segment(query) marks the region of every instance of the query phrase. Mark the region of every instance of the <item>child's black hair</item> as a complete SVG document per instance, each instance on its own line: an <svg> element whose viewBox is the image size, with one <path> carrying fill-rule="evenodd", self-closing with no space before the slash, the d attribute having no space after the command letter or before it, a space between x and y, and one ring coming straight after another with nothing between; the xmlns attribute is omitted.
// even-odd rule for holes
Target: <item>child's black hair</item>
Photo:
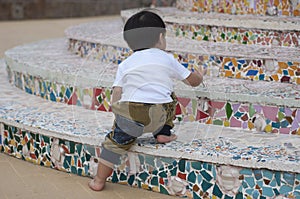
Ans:
<svg viewBox="0 0 300 199"><path fill-rule="evenodd" d="M157 42L158 42L160 34L166 32L166 27L164 22L160 16L153 12L145 10L142 11L137 13L130 17L125 24L123 34L124 39L132 50L135 51L154 47Z"/></svg>

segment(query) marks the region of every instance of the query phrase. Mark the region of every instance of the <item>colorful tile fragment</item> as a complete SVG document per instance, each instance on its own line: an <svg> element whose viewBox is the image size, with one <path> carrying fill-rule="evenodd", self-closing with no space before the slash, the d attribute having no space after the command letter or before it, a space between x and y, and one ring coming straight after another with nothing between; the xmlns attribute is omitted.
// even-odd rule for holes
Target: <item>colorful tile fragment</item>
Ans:
<svg viewBox="0 0 300 199"><path fill-rule="evenodd" d="M177 8L187 11L206 13L205 12L211 13L210 12L230 14L247 15L245 14L258 15L262 15L283 16L300 16L300 2L298 1L279 0L275 1L267 0L266 1L260 0L252 0L230 1L222 0L218 1L200 0L177 0Z"/></svg>

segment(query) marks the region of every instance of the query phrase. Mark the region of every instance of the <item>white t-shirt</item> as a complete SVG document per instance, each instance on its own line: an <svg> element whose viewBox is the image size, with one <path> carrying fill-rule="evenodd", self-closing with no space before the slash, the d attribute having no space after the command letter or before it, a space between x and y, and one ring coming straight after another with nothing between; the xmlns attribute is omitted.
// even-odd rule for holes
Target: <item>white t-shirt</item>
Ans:
<svg viewBox="0 0 300 199"><path fill-rule="evenodd" d="M177 61L173 56L174 55L169 54L162 50L155 48L152 48L144 50L135 52L125 60L121 63L119 65L115 80L113 84L113 87L117 86L122 87L122 95L120 101L140 102L158 104L171 102L173 100L170 96L173 91L174 84L172 79L180 80L184 80L189 76L191 72Z"/></svg>

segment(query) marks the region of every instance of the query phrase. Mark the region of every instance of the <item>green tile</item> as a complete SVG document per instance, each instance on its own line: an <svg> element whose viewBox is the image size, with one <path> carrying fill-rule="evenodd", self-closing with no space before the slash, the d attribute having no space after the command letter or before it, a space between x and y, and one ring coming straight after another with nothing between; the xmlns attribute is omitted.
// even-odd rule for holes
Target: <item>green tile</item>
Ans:
<svg viewBox="0 0 300 199"><path fill-rule="evenodd" d="M143 172L138 175L138 176L141 180L145 182L149 176L150 175L146 172Z"/></svg>
<svg viewBox="0 0 300 199"><path fill-rule="evenodd" d="M71 141L70 140L69 145L70 154L74 154L75 152L75 142Z"/></svg>
<svg viewBox="0 0 300 199"><path fill-rule="evenodd" d="M154 178L153 176L150 182L150 184L154 186L158 186L159 184L159 182L158 177L154 176Z"/></svg>
<svg viewBox="0 0 300 199"><path fill-rule="evenodd" d="M113 174L111 182L112 180L112 183L118 183L119 181L116 171L113 171Z"/></svg>
<svg viewBox="0 0 300 199"><path fill-rule="evenodd" d="M127 182L128 182L129 185L132 186L135 180L135 175L130 175Z"/></svg>
<svg viewBox="0 0 300 199"><path fill-rule="evenodd" d="M179 171L181 172L185 172L185 170L186 160L181 159L178 164Z"/></svg>
<svg viewBox="0 0 300 199"><path fill-rule="evenodd" d="M160 193L168 195L169 193L166 188L162 185L158 186L160 187Z"/></svg>
<svg viewBox="0 0 300 199"><path fill-rule="evenodd" d="M213 184L208 182L205 180L203 180L201 184L201 189L202 187L203 192L205 192L213 186Z"/></svg>
<svg viewBox="0 0 300 199"><path fill-rule="evenodd" d="M120 176L120 181L126 181L127 180L127 176L123 173L121 173Z"/></svg>
<svg viewBox="0 0 300 199"><path fill-rule="evenodd" d="M167 173L164 171L163 171L159 173L159 176L163 178L167 178Z"/></svg>
<svg viewBox="0 0 300 199"><path fill-rule="evenodd" d="M232 115L233 111L232 107L230 103L226 103L226 105L225 106L227 119L230 119Z"/></svg>
<svg viewBox="0 0 300 199"><path fill-rule="evenodd" d="M188 179L187 177L188 181L189 182L190 182L194 184L196 181L196 176L194 170L192 173L191 171L188 175Z"/></svg>
<svg viewBox="0 0 300 199"><path fill-rule="evenodd" d="M191 162L191 165L193 169L197 170L201 170L202 169L201 162Z"/></svg>
<svg viewBox="0 0 300 199"><path fill-rule="evenodd" d="M206 179L208 182L212 180L210 179L213 179L211 175L207 172L204 170L203 170L200 172L204 179Z"/></svg>
<svg viewBox="0 0 300 199"><path fill-rule="evenodd" d="M216 197L222 198L223 194L217 184L216 183L213 189L213 195L218 196Z"/></svg>

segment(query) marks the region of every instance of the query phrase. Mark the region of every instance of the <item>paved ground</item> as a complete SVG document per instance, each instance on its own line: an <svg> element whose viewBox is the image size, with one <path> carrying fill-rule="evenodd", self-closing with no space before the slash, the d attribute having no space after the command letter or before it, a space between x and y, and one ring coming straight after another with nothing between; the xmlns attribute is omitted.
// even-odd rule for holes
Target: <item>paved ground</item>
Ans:
<svg viewBox="0 0 300 199"><path fill-rule="evenodd" d="M81 177L74 175L35 165L9 156L2 153L0 153L0 199L35 199L39 198L48 199L83 198L87 199L94 198L123 199L137 199L141 198L146 199L170 199L175 197L163 195L145 190L141 190L122 185L108 183L105 191L101 192L92 192L87 186L87 184L90 179L85 177ZM40 40L52 38L63 37L65 29L70 26L86 22L108 19L107 17L98 17L94 18L69 19L51 20L14 21L11 22L0 21L0 58L4 57L4 51L15 46ZM119 16L110 16L108 18L117 17Z"/></svg>

